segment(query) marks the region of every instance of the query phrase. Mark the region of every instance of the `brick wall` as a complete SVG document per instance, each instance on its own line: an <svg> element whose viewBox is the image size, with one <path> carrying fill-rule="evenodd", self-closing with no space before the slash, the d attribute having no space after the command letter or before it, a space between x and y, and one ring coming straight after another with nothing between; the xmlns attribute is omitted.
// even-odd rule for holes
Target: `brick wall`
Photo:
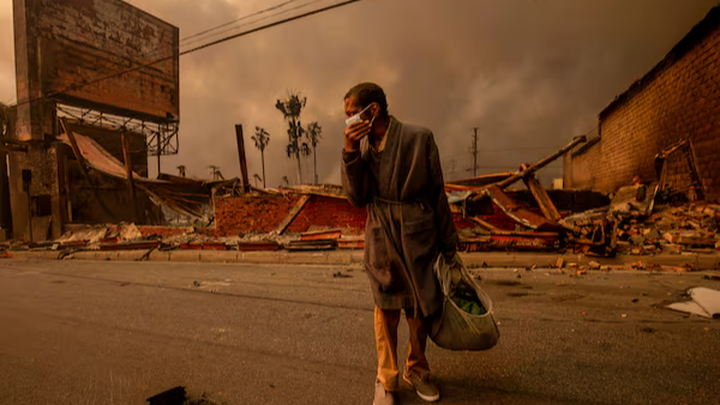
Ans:
<svg viewBox="0 0 720 405"><path fill-rule="evenodd" d="M178 29L127 3L119 0L80 1L76 0L14 0L18 91L18 100L36 97L40 94L50 94L71 104L96 107L118 113L133 113L165 119L167 114L179 115L178 56L177 45L179 34ZM148 68L141 69L111 78L107 76L154 62L161 58L168 58ZM105 79L82 87L73 88L77 83Z"/></svg>
<svg viewBox="0 0 720 405"><path fill-rule="evenodd" d="M215 220L216 232L220 235L229 235L253 232L262 233L267 233L275 230L289 213L301 196L260 195L262 196L245 196L215 199ZM312 196L298 215L288 227L286 232L306 232L312 226L340 228L349 228L350 233L363 233L366 217L366 212L364 208L353 207L347 200L318 196Z"/></svg>
<svg viewBox="0 0 720 405"><path fill-rule="evenodd" d="M30 192L30 203L50 197L52 208L52 234L57 237L68 217L65 168L66 158L57 154L58 146L46 147L45 135L56 135L55 104L57 98L69 104L88 107L160 121L168 119L168 113L178 116L178 29L120 0L13 0L17 101L12 138L21 141L34 141L27 155L11 154L9 161L10 190L14 237L29 239L28 197L22 188L21 174L23 169L33 171L33 182ZM71 88L78 83L91 82L156 59L163 56L171 56L168 60L154 66L84 86ZM137 162L146 158L143 151ZM48 95L53 98L41 98Z"/></svg>
<svg viewBox="0 0 720 405"><path fill-rule="evenodd" d="M267 233L276 229L298 200L299 196L260 195L262 196L246 196L223 198L216 198L215 203L215 225L218 235L233 235L250 232Z"/></svg>
<svg viewBox="0 0 720 405"><path fill-rule="evenodd" d="M51 225L53 229L53 236L59 236L63 222L66 218L66 207L60 207L59 197L64 189L64 179L57 176L62 160L57 147L45 148L42 144L30 143L28 153L12 153L8 155L10 203L12 215L13 235L14 239L29 240L30 235L28 226L30 205L27 194L23 189L22 170L29 170L32 174L29 193L32 198L42 198L49 195L54 203L52 209L54 216ZM33 211L33 217L37 218L48 215Z"/></svg>
<svg viewBox="0 0 720 405"><path fill-rule="evenodd" d="M275 230L300 198L299 196L285 197L277 195L263 195L222 198L215 199L215 227L217 235L224 236L255 232L260 233L267 233ZM342 228L347 234L363 234L367 217L366 209L352 206L347 200L320 196L312 196L298 215L288 227L286 232L299 233L309 231L311 227ZM497 206L491 205L488 213L478 216L501 229L510 230L515 230L516 222L503 213ZM474 222L464 219L460 215L453 215L457 229L473 228L477 226Z"/></svg>
<svg viewBox="0 0 720 405"><path fill-rule="evenodd" d="M621 186L630 184L634 175L639 175L644 181L655 181L656 176L653 164L655 155L665 148L686 137L692 141L697 157L701 178L709 200L720 200L720 110L720 8L716 7L668 55L665 59L640 81L636 83L600 114L600 141L583 152L572 156L569 187L589 188L610 193ZM670 184L687 183L683 177L686 172L676 158L668 162Z"/></svg>
<svg viewBox="0 0 720 405"><path fill-rule="evenodd" d="M605 164L600 143L597 143L591 147L577 153L573 153L566 155L566 160L570 160L569 171L566 165L564 177L565 188L596 189L596 178L599 173L603 173L603 169ZM603 190L601 191L609 192L615 190Z"/></svg>
<svg viewBox="0 0 720 405"><path fill-rule="evenodd" d="M365 224L367 216L367 212L365 208L359 208L352 205L346 200L321 196L313 196L308 202L298 216L289 227L287 231L294 232L305 232L313 225L323 227L342 228L347 229L348 233L360 234L364 232Z"/></svg>

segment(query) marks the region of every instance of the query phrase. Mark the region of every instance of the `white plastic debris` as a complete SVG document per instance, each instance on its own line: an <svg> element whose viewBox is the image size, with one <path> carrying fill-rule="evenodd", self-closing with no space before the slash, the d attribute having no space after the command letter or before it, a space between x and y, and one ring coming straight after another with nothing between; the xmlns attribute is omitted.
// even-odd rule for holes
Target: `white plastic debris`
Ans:
<svg viewBox="0 0 720 405"><path fill-rule="evenodd" d="M688 290L688 292L692 299L691 301L676 303L668 305L667 308L682 312L689 313L709 318L713 318L720 319L720 291L702 287L699 287Z"/></svg>

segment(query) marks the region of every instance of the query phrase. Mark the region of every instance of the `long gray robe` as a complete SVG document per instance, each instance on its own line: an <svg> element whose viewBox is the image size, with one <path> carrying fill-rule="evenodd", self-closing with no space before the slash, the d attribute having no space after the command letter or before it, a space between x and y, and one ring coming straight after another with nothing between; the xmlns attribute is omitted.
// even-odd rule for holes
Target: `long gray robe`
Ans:
<svg viewBox="0 0 720 405"><path fill-rule="evenodd" d="M343 152L342 181L344 189L353 205L367 207L368 215L365 233L365 268L370 280L376 306L382 309L418 308L425 317L433 314L442 307L442 293L433 270L433 265L440 252L450 252L456 249L458 238L444 187L444 182L437 148L432 132L426 128L403 124L391 116L385 149L379 154L373 151L366 136L361 142L360 151L352 153Z"/></svg>

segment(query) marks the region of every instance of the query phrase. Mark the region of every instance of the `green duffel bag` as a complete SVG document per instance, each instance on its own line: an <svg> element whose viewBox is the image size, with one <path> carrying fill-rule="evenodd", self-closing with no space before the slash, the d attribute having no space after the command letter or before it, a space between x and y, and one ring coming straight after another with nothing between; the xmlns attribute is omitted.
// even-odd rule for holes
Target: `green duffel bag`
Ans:
<svg viewBox="0 0 720 405"><path fill-rule="evenodd" d="M447 263L441 254L435 264L434 269L444 295L444 302L442 311L436 315L432 321L430 336L431 340L439 347L450 350L475 351L487 350L495 346L499 339L499 331L493 316L493 308L491 299L480 287L467 270L457 254L451 263Z"/></svg>

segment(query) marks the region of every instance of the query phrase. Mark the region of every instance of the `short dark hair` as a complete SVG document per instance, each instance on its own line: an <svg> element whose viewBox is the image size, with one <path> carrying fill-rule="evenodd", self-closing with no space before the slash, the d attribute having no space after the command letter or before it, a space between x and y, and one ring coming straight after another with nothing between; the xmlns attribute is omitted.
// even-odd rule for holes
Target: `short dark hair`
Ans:
<svg viewBox="0 0 720 405"><path fill-rule="evenodd" d="M362 109L374 102L378 104L380 108L380 116L388 116L388 107L385 93L381 87L374 83L365 82L357 85L350 89L345 96L345 100L351 97L356 97L357 102Z"/></svg>

